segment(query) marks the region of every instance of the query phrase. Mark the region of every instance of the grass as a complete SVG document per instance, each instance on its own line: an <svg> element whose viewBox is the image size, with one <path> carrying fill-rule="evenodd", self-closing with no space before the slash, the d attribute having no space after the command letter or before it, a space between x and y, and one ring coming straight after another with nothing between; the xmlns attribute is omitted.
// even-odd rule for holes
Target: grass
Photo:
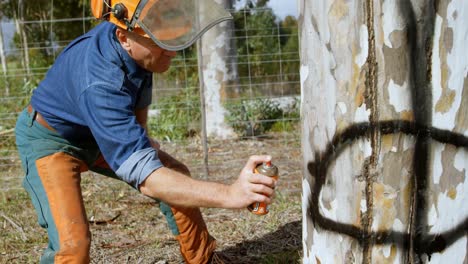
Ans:
<svg viewBox="0 0 468 264"><path fill-rule="evenodd" d="M17 263L36 263L40 253L36 245L40 245L46 243L46 238L37 232L38 227L34 219L36 219L33 208L26 191L22 190L9 190L1 194L0 215L1 234L0 245L0 263L10 262Z"/></svg>

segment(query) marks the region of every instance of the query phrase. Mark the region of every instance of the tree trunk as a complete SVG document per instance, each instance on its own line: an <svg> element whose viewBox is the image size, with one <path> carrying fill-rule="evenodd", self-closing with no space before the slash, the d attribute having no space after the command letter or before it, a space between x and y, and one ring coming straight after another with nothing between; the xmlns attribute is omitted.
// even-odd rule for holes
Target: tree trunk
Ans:
<svg viewBox="0 0 468 264"><path fill-rule="evenodd" d="M7 64L4 47L4 42L3 31L1 23L1 17L0 19L0 60L2 67L2 74L4 79L5 91L5 96L9 96L10 93L9 88L9 83L7 77L7 68L8 70Z"/></svg>
<svg viewBox="0 0 468 264"><path fill-rule="evenodd" d="M24 67L26 76L23 78L26 83L28 79L29 79L31 75L30 64L29 55L28 40L27 35L24 28L24 1L22 0L18 0L18 15L15 13L14 17L16 29L18 34L21 41L22 59L23 69Z"/></svg>
<svg viewBox="0 0 468 264"><path fill-rule="evenodd" d="M465 47L468 42L468 1L405 0L300 0L301 74L304 172L303 191L304 222L303 227L304 263L441 263L467 263L468 192L468 54Z"/></svg>
<svg viewBox="0 0 468 264"><path fill-rule="evenodd" d="M223 105L227 96L231 94L230 88L232 83L238 79L235 57L236 50L234 43L234 24L231 20L218 25L206 32L199 43L202 46L198 55L198 60L200 72L200 82L204 92L206 116L206 131L207 135L222 138L233 136L233 129L224 121L226 110ZM233 7L232 0L215 0L228 9Z"/></svg>

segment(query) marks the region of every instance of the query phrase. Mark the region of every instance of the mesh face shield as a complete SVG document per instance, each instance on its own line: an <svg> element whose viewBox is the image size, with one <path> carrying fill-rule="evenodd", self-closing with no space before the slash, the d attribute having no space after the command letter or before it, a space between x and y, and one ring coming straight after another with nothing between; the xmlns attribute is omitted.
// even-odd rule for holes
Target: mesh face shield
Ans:
<svg viewBox="0 0 468 264"><path fill-rule="evenodd" d="M132 29L139 26L158 46L167 50L176 51L184 49L193 44L202 34L215 25L226 20L232 19L232 16L221 6L212 0L142 0L138 5L128 27Z"/></svg>

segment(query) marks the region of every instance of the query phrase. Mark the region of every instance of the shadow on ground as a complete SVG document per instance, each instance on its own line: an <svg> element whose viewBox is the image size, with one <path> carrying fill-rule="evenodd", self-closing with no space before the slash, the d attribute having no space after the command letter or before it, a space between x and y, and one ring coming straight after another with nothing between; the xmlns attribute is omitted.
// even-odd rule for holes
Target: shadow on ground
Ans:
<svg viewBox="0 0 468 264"><path fill-rule="evenodd" d="M282 226L275 231L257 239L244 241L233 246L225 249L219 252L225 259L226 263L241 263L248 264L271 263L301 263L302 249L302 226L301 221L293 221Z"/></svg>

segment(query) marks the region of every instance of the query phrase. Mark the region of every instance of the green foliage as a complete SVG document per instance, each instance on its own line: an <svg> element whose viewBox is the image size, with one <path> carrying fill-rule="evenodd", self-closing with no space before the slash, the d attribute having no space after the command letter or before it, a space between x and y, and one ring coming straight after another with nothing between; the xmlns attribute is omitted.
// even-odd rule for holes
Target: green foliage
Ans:
<svg viewBox="0 0 468 264"><path fill-rule="evenodd" d="M293 102L294 103L287 107L289 108L283 110L283 117L272 125L271 130L271 131L276 132L285 132L298 131L298 127L300 118L300 101L297 97Z"/></svg>
<svg viewBox="0 0 468 264"><path fill-rule="evenodd" d="M261 8L266 6L269 1L270 0L246 0L245 3L245 7L250 9L255 8ZM239 2L242 0L236 0Z"/></svg>
<svg viewBox="0 0 468 264"><path fill-rule="evenodd" d="M24 72L18 70L13 69L13 72L18 72L17 77L15 74L11 74L11 76L1 74L3 72L0 72L0 88L1 86L0 95L0 111L2 119L1 127L0 131L3 129L12 129L15 125L17 113L19 113L29 101L30 95L34 86L31 82L26 80L24 77ZM13 145L15 142L6 142L2 140L1 146L9 145ZM12 69L15 65L9 62Z"/></svg>
<svg viewBox="0 0 468 264"><path fill-rule="evenodd" d="M280 22L281 28L281 41L282 45L281 49L282 71L282 77L284 81L299 81L299 47L298 28L297 19L291 16L287 16L284 20ZM299 95L299 92L295 93Z"/></svg>
<svg viewBox="0 0 468 264"><path fill-rule="evenodd" d="M257 84L291 82L286 90L285 94L298 94L300 89L298 84L299 80L299 64L297 24L296 18L288 16L281 20L269 9L264 7L268 1L262 1L248 1L244 8L234 13L235 37L237 50L238 70L238 75L245 78L240 78L240 84L244 89L241 93L248 93L249 96L256 96L271 92L269 88L256 86L255 93L251 94L251 86Z"/></svg>
<svg viewBox="0 0 468 264"><path fill-rule="evenodd" d="M163 74L163 78L167 81L183 83L185 87L198 87L199 83L198 78L198 71L197 56L196 47L197 46L193 45L183 50L178 52L177 56L172 60L171 66L167 72Z"/></svg>
<svg viewBox="0 0 468 264"><path fill-rule="evenodd" d="M198 125L201 119L200 104L199 98L196 93L197 89L184 89L181 93L161 98L156 105L156 116L149 119L148 125L151 136L157 139L170 141L183 139L196 134L199 133Z"/></svg>
<svg viewBox="0 0 468 264"><path fill-rule="evenodd" d="M150 117L148 123L150 134L157 139L170 141L182 139L199 134L201 117L200 106L198 70L196 47L192 46L179 52L173 60L172 64L168 71L162 75L156 75L166 82L166 87L170 82L169 86L184 87L180 89L176 93L168 91L169 95L165 95L155 98L155 108L156 116Z"/></svg>
<svg viewBox="0 0 468 264"><path fill-rule="evenodd" d="M235 20L235 28L244 29L236 32L236 43L239 63L238 70L240 76L248 76L263 77L258 79L259 82L264 82L267 76L276 74L279 68L278 53L280 49L280 44L277 39L272 39L271 36L278 35L278 26L276 23L276 17L271 10L267 9L259 11L251 9L245 9L234 14Z"/></svg>
<svg viewBox="0 0 468 264"><path fill-rule="evenodd" d="M240 103L230 104L225 105L228 111L226 119L231 125L236 133L241 137L250 137L263 135L266 131L270 130L274 123L283 116L283 111L280 107L279 104L268 99L255 99L251 100L241 100Z"/></svg>

